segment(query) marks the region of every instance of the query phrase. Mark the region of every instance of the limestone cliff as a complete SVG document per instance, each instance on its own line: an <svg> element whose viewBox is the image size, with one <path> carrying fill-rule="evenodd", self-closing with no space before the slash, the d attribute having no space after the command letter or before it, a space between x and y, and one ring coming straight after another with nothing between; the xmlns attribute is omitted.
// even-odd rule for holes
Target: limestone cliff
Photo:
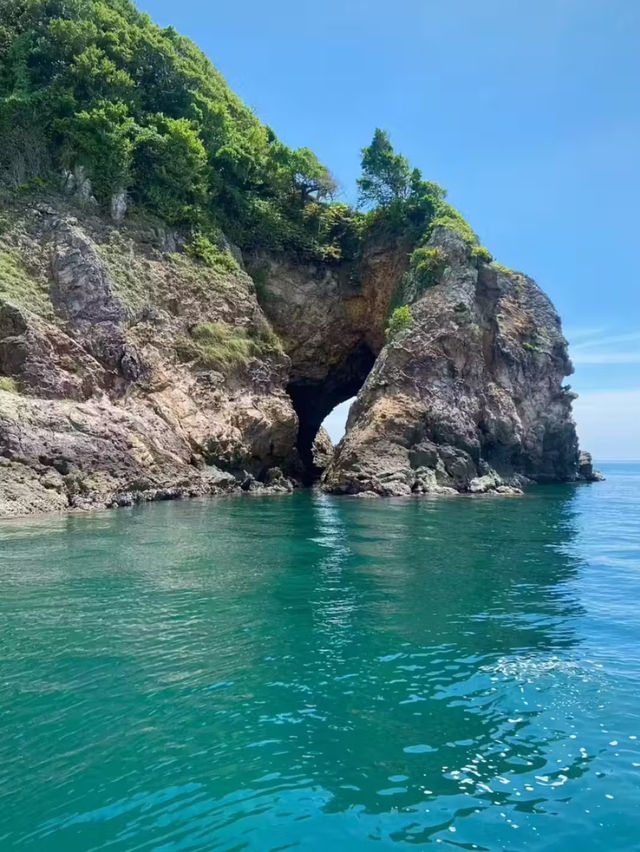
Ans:
<svg viewBox="0 0 640 852"><path fill-rule="evenodd" d="M236 491L284 493L323 474L322 487L336 493L394 495L447 491L503 490L530 481L569 481L579 478L578 444L571 414L571 394L561 383L571 370L558 316L532 280L478 259L455 229L435 228L429 242L446 259L440 280L421 292L412 285L405 237L370 240L356 263L301 261L283 254L247 256L248 275L239 251L227 245L208 263L191 254L182 235L147 217L115 224L86 207L72 208L70 202L50 197L46 202L5 200L0 223L0 517L66 509L126 505L140 501ZM358 393L345 436L334 454L325 434L313 445L323 419L336 404ZM411 324L385 344L385 326L399 287L410 297ZM592 476L583 458L582 475Z"/></svg>

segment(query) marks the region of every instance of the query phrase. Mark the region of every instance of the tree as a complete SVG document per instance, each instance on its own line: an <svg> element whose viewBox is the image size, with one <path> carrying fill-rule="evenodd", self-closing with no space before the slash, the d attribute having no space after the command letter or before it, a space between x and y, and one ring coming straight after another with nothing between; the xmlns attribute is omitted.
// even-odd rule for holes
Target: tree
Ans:
<svg viewBox="0 0 640 852"><path fill-rule="evenodd" d="M337 189L337 184L327 168L321 164L311 150L307 148L302 148L292 151L293 179L300 192L301 202L304 206L311 198L317 201L333 197Z"/></svg>
<svg viewBox="0 0 640 852"><path fill-rule="evenodd" d="M155 127L146 128L138 137L134 154L134 170L137 198L171 224L196 221L206 201L208 189L207 177L208 165L206 152L196 131L187 119L171 119L160 115L155 117Z"/></svg>
<svg viewBox="0 0 640 852"><path fill-rule="evenodd" d="M132 139L136 130L134 121L128 113L126 105L120 102L100 101L91 109L76 113L73 117L59 120L55 127L65 138L65 157L67 166L72 168L76 165L81 165L87 168L96 195L99 200L105 202L109 200L111 194L127 188L129 184L133 150Z"/></svg>
<svg viewBox="0 0 640 852"><path fill-rule="evenodd" d="M359 189L359 201L360 205L374 204L386 206L397 200L405 199L411 194L412 184L416 182L416 169L412 175L408 161L404 156L395 153L386 132L377 127L370 145L362 149L362 174L357 182Z"/></svg>

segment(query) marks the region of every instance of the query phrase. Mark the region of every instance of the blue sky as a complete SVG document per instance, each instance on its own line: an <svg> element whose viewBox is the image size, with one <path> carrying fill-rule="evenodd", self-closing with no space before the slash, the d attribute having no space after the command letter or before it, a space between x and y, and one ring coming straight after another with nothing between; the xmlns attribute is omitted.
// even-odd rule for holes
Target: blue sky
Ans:
<svg viewBox="0 0 640 852"><path fill-rule="evenodd" d="M638 260L640 181L640 3L635 0L482 0L398 0L393 5L381 0L284 0L207 3L200 0L141 0L138 5L162 25L172 24L199 43L241 98L290 145L311 147L339 180L345 200L354 201L360 148L369 142L376 125L388 130L395 146L429 177L447 187L450 201L464 213L485 244L500 261L535 277L552 298L562 316L577 373L569 381L581 395L575 407L582 444L599 459L640 458L640 271Z"/></svg>

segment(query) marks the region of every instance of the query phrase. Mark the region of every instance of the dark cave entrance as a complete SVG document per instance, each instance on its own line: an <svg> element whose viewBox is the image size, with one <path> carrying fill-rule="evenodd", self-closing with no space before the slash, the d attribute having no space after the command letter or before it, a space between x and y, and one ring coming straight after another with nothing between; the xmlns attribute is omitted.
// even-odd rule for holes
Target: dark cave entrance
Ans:
<svg viewBox="0 0 640 852"><path fill-rule="evenodd" d="M303 482L309 486L318 480L322 471L314 465L312 447L319 429L325 419L337 405L355 396L361 388L375 361L375 355L367 344L362 342L353 350L345 361L329 369L324 380L294 379L287 388L299 420L297 444L298 453L303 466Z"/></svg>

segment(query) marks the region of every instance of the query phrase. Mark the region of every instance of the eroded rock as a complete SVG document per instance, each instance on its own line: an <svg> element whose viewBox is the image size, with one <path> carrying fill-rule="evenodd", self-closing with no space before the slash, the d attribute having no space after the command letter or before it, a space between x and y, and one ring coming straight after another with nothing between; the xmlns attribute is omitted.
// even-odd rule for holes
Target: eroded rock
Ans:
<svg viewBox="0 0 640 852"><path fill-rule="evenodd" d="M15 206L9 210L13 228L0 241L22 257L22 277L0 304L0 517L73 508L129 506L141 501L220 493L285 494L324 471L322 487L337 494L406 497L425 494L516 494L529 482L597 480L588 454L580 456L571 411L572 394L561 384L571 367L554 307L532 280L476 260L458 233L439 227L430 240L448 258L441 282L423 292L410 281L412 325L385 344L385 331L392 298L407 269L409 247L402 239L366 246L360 262L311 264L280 257L252 259L247 268L269 266L258 287L244 270L242 255L229 245L237 265L216 270L180 252L187 237L154 223L115 226L84 207L76 219L64 203ZM319 426L334 406L357 393L343 440L335 450Z"/></svg>
<svg viewBox="0 0 640 852"><path fill-rule="evenodd" d="M571 409L571 397L562 387L563 378L573 372L559 320L551 303L533 281L522 275L475 262L460 234L451 230L437 227L428 245L445 253L448 262L441 283L427 289L411 307L412 324L383 348L352 409L346 434L324 476L324 488L335 493L427 493L448 489L478 493L520 488L525 478L538 482L575 480L577 476L578 444Z"/></svg>

